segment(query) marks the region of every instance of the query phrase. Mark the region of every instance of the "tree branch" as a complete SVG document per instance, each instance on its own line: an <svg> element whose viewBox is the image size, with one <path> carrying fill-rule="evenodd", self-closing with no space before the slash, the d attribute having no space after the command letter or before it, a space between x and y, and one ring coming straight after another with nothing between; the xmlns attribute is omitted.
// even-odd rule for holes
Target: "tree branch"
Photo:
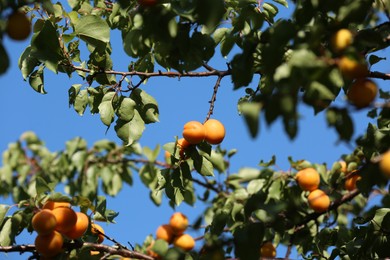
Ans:
<svg viewBox="0 0 390 260"><path fill-rule="evenodd" d="M390 80L390 74L388 74L376 71L372 71L369 73L369 77L374 78L376 78L386 80Z"/></svg>

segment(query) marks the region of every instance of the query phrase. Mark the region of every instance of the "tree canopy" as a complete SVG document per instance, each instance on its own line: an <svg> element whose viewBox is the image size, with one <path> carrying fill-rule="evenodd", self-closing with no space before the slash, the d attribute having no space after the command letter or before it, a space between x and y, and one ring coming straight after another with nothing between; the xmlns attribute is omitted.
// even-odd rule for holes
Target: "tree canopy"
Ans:
<svg viewBox="0 0 390 260"><path fill-rule="evenodd" d="M50 73L67 75L80 81L68 89L69 106L78 114L97 114L108 131L115 131L117 140L100 140L90 146L81 136L67 141L63 150L52 152L34 132L26 132L3 153L0 175L0 195L6 197L11 196L18 209L11 213L11 205L0 204L0 252L23 252L34 258L54 257L58 259L155 259L244 259L275 258L275 247L286 246L286 260L294 248L301 257L312 259L370 259L390 257L389 239L390 217L388 186L390 175L390 112L388 102L390 92L376 82L390 80L390 72L374 70L376 64L385 64L390 56L384 52L390 44L390 4L385 0L296 1L276 0L263 1L245 0L170 0L92 1L72 0L55 3L51 1L10 1L0 0L0 73L6 73L10 63L3 39L30 40L18 61L21 76L38 94L47 94L44 75ZM269 126L280 119L287 137L294 139L299 131L300 119L299 105L304 104L312 109L314 114L325 114L326 123L336 131L340 141L353 146L352 153L340 155L340 161L329 164L289 158L290 170L282 170L275 167L277 156L233 173L229 172L229 161L237 153L235 149L227 150L223 145L224 125L211 124L221 82L225 77L231 79L232 91L245 88L245 94L237 102L238 113L243 117L250 136L256 138L261 132L262 122ZM209 106L203 121L184 126L189 132L153 149L142 145L139 141L148 125L159 123L159 96L152 96L143 88L151 78L209 78L211 83ZM198 200L207 205L206 210L191 220L175 215L158 233L149 236L135 245L124 245L95 226L99 221L114 222L119 213L110 209L105 196L117 196L125 186L133 185L134 172L138 174L156 207L166 202L173 208L183 203L193 206ZM76 216L75 212L87 214L86 226L78 236L60 225L59 211L68 211L65 222ZM354 139L355 130L351 114L366 111L368 124L364 134ZM123 48L129 61L127 68L117 68L111 56L114 48ZM37 233L37 240L32 245L17 245L15 239L24 230ZM196 238L197 248L192 245L193 238L185 233L188 225L195 230L203 230L203 236ZM377 193L383 195L379 205L368 206L369 197ZM122 46L113 46L111 36L114 31L120 33ZM215 67L211 62L221 56L228 62L222 67ZM48 202L63 202L59 209L48 208ZM60 244L51 249L45 243L49 238ZM66 193L57 192L58 185L64 185ZM53 226L49 227L52 214L56 216ZM33 221L42 213L44 221ZM114 242L114 246L105 245L103 240ZM163 152L165 161L157 160Z"/></svg>

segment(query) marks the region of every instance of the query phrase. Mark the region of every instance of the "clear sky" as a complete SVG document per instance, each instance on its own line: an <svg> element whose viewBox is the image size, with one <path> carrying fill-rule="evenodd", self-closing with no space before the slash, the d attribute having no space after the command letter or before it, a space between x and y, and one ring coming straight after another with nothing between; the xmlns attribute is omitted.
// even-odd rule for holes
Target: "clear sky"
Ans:
<svg viewBox="0 0 390 260"><path fill-rule="evenodd" d="M90 146L97 140L108 139L121 143L112 128L107 132L98 115L90 115L88 111L81 118L72 108L68 108L68 88L75 83L85 83L76 74L71 80L64 75L56 75L49 71L45 72L45 88L49 94L42 95L33 91L23 79L17 65L18 57L29 41L18 43L5 38L4 43L11 60L11 65L6 74L0 76L0 116L1 120L0 151L4 151L9 143L17 140L22 133L28 130L34 131L46 144L51 151L63 149L66 141L77 136L85 138ZM234 92L230 78L224 78L219 89L213 117L223 122L228 131L222 147L229 150L234 148L238 149L238 153L231 160L231 170L232 174L244 166L257 167L260 160L269 160L272 155L277 155L277 166L285 170L289 168L287 157L291 155L295 159L305 159L313 162L330 164L339 159L341 154L351 152L350 148L343 143L337 144L337 136L334 130L327 127L324 113L315 116L312 110L305 106L300 106L301 118L299 128L299 133L295 141L290 141L284 132L279 120L268 129L263 119L259 136L255 140L251 138L242 118L237 114L237 100L245 94L243 88ZM140 141L141 145L153 148L158 144L163 144L174 141L176 134L181 138L182 127L187 121L194 120L203 121L207 113L216 78L198 79L189 79L153 78L140 87L158 100L161 122L148 125ZM158 208L149 200L148 191L134 174L134 186L125 186L116 198L108 198L108 208L121 212L116 219L117 224L102 225L108 235L123 243L141 243L148 234L154 233L158 226L167 222L174 211L167 204L167 200ZM130 60L123 52L119 32L113 32L112 38L114 69L125 71ZM363 134L369 120L365 117L367 110L354 113L355 133ZM203 205L198 203L193 207L182 205L176 209L188 215L191 222L202 213ZM226 69L226 60L218 56L210 64L219 69ZM6 255L0 253L0 259L26 259L28 254L20 256L16 253ZM376 66L373 69L389 73L389 59ZM24 234L21 238L17 238L18 244L33 243L34 237ZM337 103L341 105L345 105L344 94L340 93ZM389 83L381 80L375 80L382 87ZM11 203L8 199L0 198L0 203ZM250 85L255 88L257 81ZM283 256L283 252L278 252L278 256ZM163 161L163 152L159 158Z"/></svg>

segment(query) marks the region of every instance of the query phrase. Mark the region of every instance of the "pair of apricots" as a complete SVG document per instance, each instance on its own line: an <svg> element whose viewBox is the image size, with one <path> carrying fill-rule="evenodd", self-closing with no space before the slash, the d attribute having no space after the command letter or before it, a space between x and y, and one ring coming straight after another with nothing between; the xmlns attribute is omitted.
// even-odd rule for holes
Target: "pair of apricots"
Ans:
<svg viewBox="0 0 390 260"><path fill-rule="evenodd" d="M173 246L183 249L184 251L188 251L192 250L195 246L195 241L193 237L188 234L184 233L187 229L189 224L188 218L184 214L180 212L175 212L170 218L169 223L161 225L157 228L156 233L156 239L160 239L164 240L170 244L173 244ZM156 254L150 249L152 244L148 250L148 254L156 258Z"/></svg>
<svg viewBox="0 0 390 260"><path fill-rule="evenodd" d="M335 33L333 35L330 42L331 48L338 54L342 54L341 58L337 62L338 67L341 73L345 78L350 80L354 80L349 88L347 95L348 100L357 108L364 108L369 106L374 100L378 92L378 88L375 82L371 80L366 78L369 74L368 65L362 60L357 60L343 54L347 48L352 45L354 36L352 32L346 28L342 28Z"/></svg>
<svg viewBox="0 0 390 260"><path fill-rule="evenodd" d="M88 229L90 222L88 216L81 212L76 212L71 208L71 204L67 202L60 202L48 201L43 206L32 218L32 227L38 234L35 240L36 251L42 256L47 257L52 257L57 255L62 252L62 248L64 241L64 237L70 240L80 239ZM100 243L104 240L104 231L100 225L93 223L91 225L91 233L97 237L97 242Z"/></svg>

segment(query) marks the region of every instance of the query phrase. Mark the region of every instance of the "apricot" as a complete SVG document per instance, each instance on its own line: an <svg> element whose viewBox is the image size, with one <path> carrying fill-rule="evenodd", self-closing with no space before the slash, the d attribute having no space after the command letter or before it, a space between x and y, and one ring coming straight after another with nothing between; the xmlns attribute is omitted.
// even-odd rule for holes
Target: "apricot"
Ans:
<svg viewBox="0 0 390 260"><path fill-rule="evenodd" d="M178 235L183 233L187 228L189 223L188 218L183 214L179 212L175 212L171 217L169 223L172 229L174 234Z"/></svg>
<svg viewBox="0 0 390 260"><path fill-rule="evenodd" d="M53 210L53 209L61 207L65 207L70 208L71 206L72 205L68 202L60 202L50 201L50 200L48 201L44 204L42 208L45 209Z"/></svg>
<svg viewBox="0 0 390 260"><path fill-rule="evenodd" d="M186 251L188 251L192 250L195 246L195 241L192 236L191 236L187 234L181 234L174 239L173 244L173 245L182 249Z"/></svg>
<svg viewBox="0 0 390 260"><path fill-rule="evenodd" d="M320 213L327 211L330 205L330 199L328 195L323 191L319 189L317 189L312 191L311 191L309 195L308 196L308 201L310 208L312 208L315 212Z"/></svg>
<svg viewBox="0 0 390 260"><path fill-rule="evenodd" d="M350 79L363 78L367 76L368 74L368 69L366 64L350 58L346 56L343 56L338 62L338 66L342 75L346 78Z"/></svg>
<svg viewBox="0 0 390 260"><path fill-rule="evenodd" d="M189 121L191 122L187 122L184 126L183 133L182 133L184 138L188 143L193 144L198 144L202 142L205 138L206 134L206 132L205 128L203 124L197 121Z"/></svg>
<svg viewBox="0 0 390 260"><path fill-rule="evenodd" d="M339 30L332 36L331 41L331 45L332 49L336 52L340 52L347 48L349 46L350 46L353 40L353 35L351 31L347 29L344 28Z"/></svg>
<svg viewBox="0 0 390 260"><path fill-rule="evenodd" d="M361 176L357 174L354 175L346 179L344 184L344 188L349 191L355 190L357 187L356 183L361 179Z"/></svg>
<svg viewBox="0 0 390 260"><path fill-rule="evenodd" d="M296 180L301 189L305 191L310 191L314 190L318 188L320 183L320 176L318 172L313 168L306 168L304 169L299 171L296 175Z"/></svg>
<svg viewBox="0 0 390 260"><path fill-rule="evenodd" d="M220 144L223 140L225 137L226 132L225 129L224 125L219 121L215 119L208 119L204 124L205 130L206 128L206 133L205 140L210 144Z"/></svg>
<svg viewBox="0 0 390 260"><path fill-rule="evenodd" d="M44 235L48 234L54 231L56 227L57 223L57 221L55 216L50 210L46 209L44 209L35 214L32 219L32 226L35 231L39 234Z"/></svg>
<svg viewBox="0 0 390 260"><path fill-rule="evenodd" d="M156 231L156 239L162 239L169 243L172 243L173 237L174 237L173 230L171 226L167 224L164 224L159 226Z"/></svg>
<svg viewBox="0 0 390 260"><path fill-rule="evenodd" d="M70 231L76 223L77 221L77 215L74 211L73 209L65 207L59 207L54 209L53 208L52 212L56 218L57 221L56 230L62 233L66 233Z"/></svg>
<svg viewBox="0 0 390 260"><path fill-rule="evenodd" d="M58 232L54 231L46 235L38 234L35 240L35 244L36 250L38 253L45 257L52 257L58 254L62 251L63 241L62 235Z"/></svg>
<svg viewBox="0 0 390 260"><path fill-rule="evenodd" d="M89 219L87 215L81 212L76 212L77 218L76 224L70 230L64 234L65 236L71 239L77 239L83 236L89 225Z"/></svg>
<svg viewBox="0 0 390 260"><path fill-rule="evenodd" d="M183 138L179 139L178 138L177 145L179 149L179 154L181 158L185 158L185 151L191 144Z"/></svg>
<svg viewBox="0 0 390 260"><path fill-rule="evenodd" d="M103 228L99 225L95 223L92 223L91 226L91 233L96 236L98 237L97 243L102 243L104 240L104 232Z"/></svg>
<svg viewBox="0 0 390 260"><path fill-rule="evenodd" d="M262 257L275 258L276 256L276 249L272 242L268 241L263 244L260 249L260 254Z"/></svg>
<svg viewBox="0 0 390 260"><path fill-rule="evenodd" d="M26 14L20 11L14 11L8 18L6 27L6 31L8 35L11 39L21 41L27 39L30 34L32 29L31 22L27 16L26 15Z"/></svg>
<svg viewBox="0 0 390 260"><path fill-rule="evenodd" d="M355 107L360 108L364 108L369 106L374 100L377 94L378 90L378 88L376 84L372 81L368 79L356 79L351 85L347 93L347 97L348 99Z"/></svg>
<svg viewBox="0 0 390 260"><path fill-rule="evenodd" d="M382 156L379 162L379 168L382 173L385 177L390 178L390 150L382 154Z"/></svg>

